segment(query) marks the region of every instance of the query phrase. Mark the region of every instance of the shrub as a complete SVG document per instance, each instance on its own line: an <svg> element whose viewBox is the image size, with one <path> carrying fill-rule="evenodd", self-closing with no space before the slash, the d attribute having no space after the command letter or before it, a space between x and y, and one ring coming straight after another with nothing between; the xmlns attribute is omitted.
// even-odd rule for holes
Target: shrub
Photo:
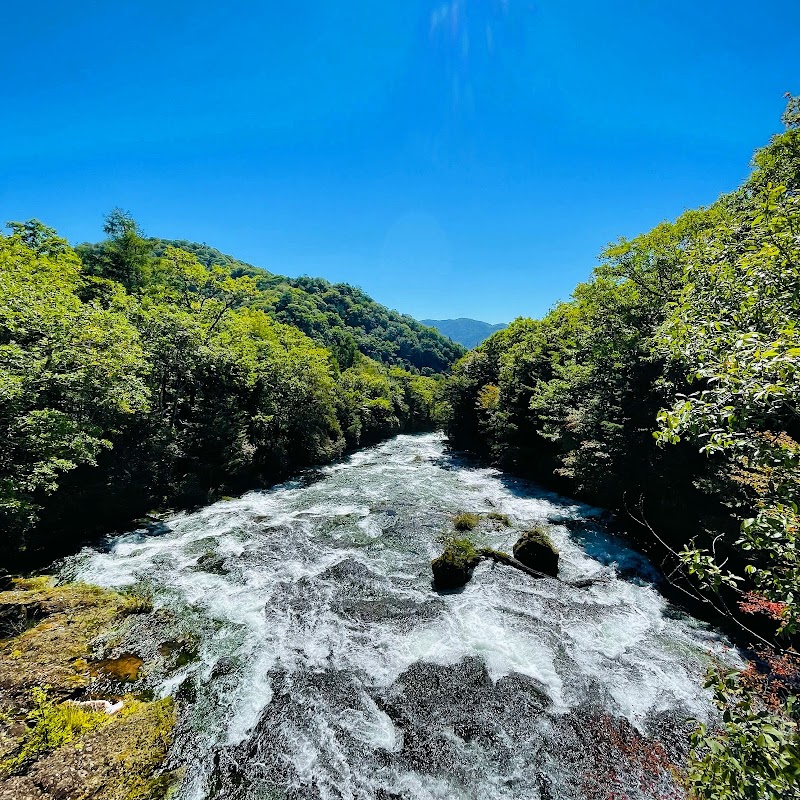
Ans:
<svg viewBox="0 0 800 800"><path fill-rule="evenodd" d="M714 690L714 702L723 714L722 724L713 730L701 723L691 736L691 749L688 768L688 781L692 797L702 800L747 800L755 797L772 800L794 797L800 778L800 739L797 732L797 724L792 718L793 700L787 701L785 711L773 711L764 707L740 680L740 675L734 671L725 673L712 668L705 686Z"/></svg>

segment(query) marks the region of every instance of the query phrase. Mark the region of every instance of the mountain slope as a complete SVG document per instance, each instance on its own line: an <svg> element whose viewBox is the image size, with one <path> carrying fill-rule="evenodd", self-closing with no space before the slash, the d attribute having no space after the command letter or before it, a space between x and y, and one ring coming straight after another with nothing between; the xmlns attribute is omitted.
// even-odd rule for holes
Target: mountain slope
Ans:
<svg viewBox="0 0 800 800"><path fill-rule="evenodd" d="M274 274L224 254L210 246L182 240L153 239L154 254L160 256L169 244L193 253L206 267L220 266L230 270L234 277L249 276L255 279L261 294L257 306L279 321L297 327L317 342L333 350L342 366L349 366L355 350L388 366L398 366L425 374L444 372L464 353L462 347L442 334L410 317L379 304L358 288L345 284L332 284L324 279L308 277L290 278Z"/></svg>
<svg viewBox="0 0 800 800"><path fill-rule="evenodd" d="M469 349L475 347L495 332L506 328L507 324L500 324L494 325L481 321L468 318L459 318L455 319L435 320L431 319L421 320L421 324L434 328L455 342Z"/></svg>

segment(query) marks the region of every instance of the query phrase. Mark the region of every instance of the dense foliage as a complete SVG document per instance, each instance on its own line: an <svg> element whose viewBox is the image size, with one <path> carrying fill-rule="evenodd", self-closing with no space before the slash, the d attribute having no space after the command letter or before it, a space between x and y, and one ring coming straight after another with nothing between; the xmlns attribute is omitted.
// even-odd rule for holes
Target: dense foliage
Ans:
<svg viewBox="0 0 800 800"><path fill-rule="evenodd" d="M742 628L744 639L767 646L758 663L763 679L752 686L715 670L710 678L724 719L719 729L700 728L694 738L688 779L697 798L800 797L797 787L799 742L792 696L800 687L800 661L792 647L800 618L800 569L797 546L800 487L800 332L800 102L792 97L783 120L788 128L754 156L754 172L742 187L705 209L692 211L641 236L608 246L592 278L542 320L518 320L459 361L446 387L448 432L455 445L476 451L508 467L552 481L588 499L627 512L641 524L640 541L669 560L676 586Z"/></svg>
<svg viewBox="0 0 800 800"><path fill-rule="evenodd" d="M377 303L358 288L345 284L332 284L323 279L309 277L289 278L273 274L228 256L209 246L190 242L155 239L149 241L153 254L161 257L168 247L177 247L193 254L201 264L209 268L224 268L234 277L252 277L259 294L253 306L263 310L276 320L300 329L315 341L331 350L342 368L351 366L357 352L388 366L398 366L409 371L430 375L448 370L457 358L464 354L463 348L435 330ZM105 246L80 246L97 252Z"/></svg>
<svg viewBox="0 0 800 800"><path fill-rule="evenodd" d="M289 471L335 458L345 450L400 432L428 428L433 424L437 379L376 362L351 345L364 335L381 345L389 363L393 358L376 332L379 317L389 321L388 338L398 317L352 291L353 308L334 325L320 327L316 342L296 326L284 323L272 303L291 290L303 299L317 296L293 287L263 290L259 271L235 269L224 263L202 264L188 248L161 246L158 257L130 217L116 210L108 218L103 246L73 249L41 222L11 223L11 235L0 235L0 524L6 563L68 549L80 537L168 503L193 503L286 475ZM420 367L441 368L455 352L446 342L439 362L421 345ZM347 296L348 289L320 283L321 307ZM347 327L361 310L364 328Z"/></svg>

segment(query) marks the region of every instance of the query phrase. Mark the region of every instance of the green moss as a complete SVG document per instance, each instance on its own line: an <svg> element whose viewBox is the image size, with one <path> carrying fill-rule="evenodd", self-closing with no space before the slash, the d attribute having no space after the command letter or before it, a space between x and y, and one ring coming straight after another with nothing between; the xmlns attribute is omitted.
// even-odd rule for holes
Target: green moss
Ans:
<svg viewBox="0 0 800 800"><path fill-rule="evenodd" d="M448 542L443 555L450 561L455 563L469 561L477 557L478 553L474 544L470 539L464 538L452 539Z"/></svg>
<svg viewBox="0 0 800 800"><path fill-rule="evenodd" d="M125 600L119 611L124 614L138 614L149 613L153 611L153 600L150 594L139 591L124 592Z"/></svg>
<svg viewBox="0 0 800 800"><path fill-rule="evenodd" d="M14 585L15 589L26 591L37 590L45 590L53 586L54 580L51 576L36 576L27 578L18 578L14 579Z"/></svg>
<svg viewBox="0 0 800 800"><path fill-rule="evenodd" d="M161 800L181 775L176 772L165 773L158 771L166 758L172 739L176 718L174 703L170 697L151 703L141 703L131 702L121 713L121 721L128 719L126 726L121 724L117 742L118 752L114 759L122 779L107 797L111 800Z"/></svg>
<svg viewBox="0 0 800 800"><path fill-rule="evenodd" d="M140 602L111 591L79 583L54 587L41 578L30 581L18 581L15 590L0 594L0 605L7 614L24 614L33 618L34 623L12 638L0 641L0 684L8 692L21 698L37 686L49 686L53 695L63 697L72 696L75 690L88 687L92 676L88 664L93 658L93 643L101 634L107 636L113 630L119 628L133 607L141 609ZM19 664L24 663L25 669L21 670Z"/></svg>
<svg viewBox="0 0 800 800"><path fill-rule="evenodd" d="M491 548L480 548L477 554L483 557L487 557L492 558L496 556L507 559L512 558L509 554L503 551L499 551Z"/></svg>
<svg viewBox="0 0 800 800"><path fill-rule="evenodd" d="M511 527L511 521L508 515L498 512L491 512L486 515L487 519L497 522L506 527Z"/></svg>
<svg viewBox="0 0 800 800"><path fill-rule="evenodd" d="M33 724L23 738L17 753L0 762L0 778L4 778L16 773L27 764L38 759L46 753L56 749L88 732L96 729L107 723L110 717L102 712L92 712L68 702L55 704L48 698L46 690L37 686L31 693L32 709L27 716L27 720Z"/></svg>
<svg viewBox="0 0 800 800"><path fill-rule="evenodd" d="M543 526L536 525L524 532L523 537L545 546L555 553L559 553L557 549L554 545L546 529Z"/></svg>
<svg viewBox="0 0 800 800"><path fill-rule="evenodd" d="M0 593L0 608L10 614L29 609L35 610L35 625L0 643L0 705L4 713L0 723L0 740L4 743L0 760L0 793L8 780L14 792L35 794L39 786L58 786L64 797L91 797L95 800L162 800L181 775L163 772L176 716L172 699L146 701L127 695L122 709L113 716L57 700L77 696L91 685L92 676L99 670L134 681L144 661L133 652L102 661L97 648L106 646L124 630L128 615L148 611L148 597L124 595L79 583L55 587L47 578L16 582L14 590Z"/></svg>
<svg viewBox="0 0 800 800"><path fill-rule="evenodd" d="M480 521L480 515L472 512L463 512L453 517L453 525L457 531L467 531L475 529L478 525Z"/></svg>
<svg viewBox="0 0 800 800"><path fill-rule="evenodd" d="M462 586L470 579L472 571L480 559L480 555L474 544L470 539L462 538L453 538L448 541L442 554L431 563L435 584L444 589L452 589Z"/></svg>

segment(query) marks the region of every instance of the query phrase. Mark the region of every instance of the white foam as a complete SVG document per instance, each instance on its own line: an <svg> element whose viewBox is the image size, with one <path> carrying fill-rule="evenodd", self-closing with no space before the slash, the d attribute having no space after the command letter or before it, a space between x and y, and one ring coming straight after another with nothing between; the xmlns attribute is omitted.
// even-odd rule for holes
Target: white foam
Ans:
<svg viewBox="0 0 800 800"><path fill-rule="evenodd" d="M158 536L135 533L118 538L109 553L86 549L65 568L82 580L118 588L142 582L152 589L155 602L183 615L200 634L200 663L163 682L161 694L172 692L188 676L197 675L198 692L214 693L211 670L221 655L235 659L238 679L209 716L196 720L199 747L242 742L272 699L271 673L339 670L377 688L389 686L416 661L453 665L466 657L482 656L493 681L515 672L532 678L549 693L556 713L585 702L589 685L599 686L608 696L613 710L640 725L650 712L681 706L702 718L710 705L700 681L710 652L721 654L726 643L707 627L666 612L669 606L653 587L615 578L612 565L642 559L620 541L601 533L575 535L563 526L552 527L565 579L604 575L603 581L583 590L550 580L535 581L502 566L481 565L463 592L438 596L430 589L430 559L440 546L435 535L460 511L499 511L510 516L516 527L485 532L493 545L509 551L520 529L550 518L594 518L599 511L523 484L504 480L496 470L462 467L442 469L443 448L440 436L402 436L323 469L321 479L308 485L288 483L266 492L254 492L167 520L171 531ZM336 783L338 796L368 797L369 776L354 774L337 737L349 734L371 748L397 752L403 736L365 693L356 707L319 709L312 730L293 730L293 763L299 775ZM365 591L426 609L419 617L362 619L341 612L340 604L359 592L322 575L348 557L378 577ZM392 777L395 793L421 798L452 798L452 785L411 773ZM209 551L224 559L225 573L215 574L198 569L198 559ZM499 799L507 790L487 784L476 796ZM186 796L199 796L201 782L190 776ZM393 508L395 517L370 512L370 504L380 509Z"/></svg>

